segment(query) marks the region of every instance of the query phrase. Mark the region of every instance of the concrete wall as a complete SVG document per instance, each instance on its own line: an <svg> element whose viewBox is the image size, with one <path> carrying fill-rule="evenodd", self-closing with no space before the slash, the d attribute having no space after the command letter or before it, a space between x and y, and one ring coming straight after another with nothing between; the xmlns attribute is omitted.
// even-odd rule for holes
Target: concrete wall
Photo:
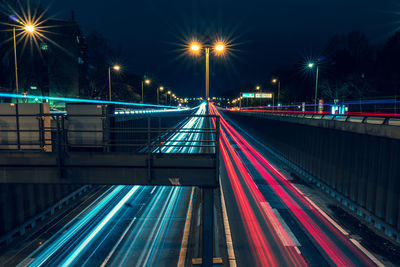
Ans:
<svg viewBox="0 0 400 267"><path fill-rule="evenodd" d="M72 192L82 186L72 185L56 185L22 184L0 184L0 237L15 229L45 210L53 205Z"/></svg>
<svg viewBox="0 0 400 267"><path fill-rule="evenodd" d="M273 116L259 116L255 114L241 114L237 112L224 112L228 116L260 139L267 145L283 157L317 180L322 185L330 190L331 194L362 216L379 228L385 228L385 232L390 236L400 231L400 127L384 125L364 125L360 123L325 121L312 119L292 118Z"/></svg>

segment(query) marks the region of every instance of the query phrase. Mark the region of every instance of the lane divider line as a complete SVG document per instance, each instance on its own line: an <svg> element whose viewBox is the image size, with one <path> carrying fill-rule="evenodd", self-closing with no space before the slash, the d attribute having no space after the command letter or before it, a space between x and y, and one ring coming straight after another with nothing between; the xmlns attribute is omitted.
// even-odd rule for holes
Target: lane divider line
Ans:
<svg viewBox="0 0 400 267"><path fill-rule="evenodd" d="M376 265L380 267L384 267L385 265L382 263L373 255L366 249L356 240L352 238L350 238L350 241L357 247L367 255Z"/></svg>
<svg viewBox="0 0 400 267"><path fill-rule="evenodd" d="M226 206L225 201L224 195L221 182L220 180L221 203L222 208L223 222L224 226L226 243L228 255L229 266L232 267L236 267L237 265L234 251L232 239L229 222Z"/></svg>
<svg viewBox="0 0 400 267"><path fill-rule="evenodd" d="M106 265L116 250L119 245L122 241L127 233L130 229L137 218L135 216L134 218L124 232L118 241L114 246L112 250L106 258L101 265L101 267L107 266Z"/></svg>
<svg viewBox="0 0 400 267"><path fill-rule="evenodd" d="M190 198L188 210L185 223L184 229L184 233L182 239L181 248L177 265L179 267L184 267L185 265L187 252L189 236L191 223L192 217L192 213L193 207L192 209L192 204L194 193L195 188L193 186Z"/></svg>

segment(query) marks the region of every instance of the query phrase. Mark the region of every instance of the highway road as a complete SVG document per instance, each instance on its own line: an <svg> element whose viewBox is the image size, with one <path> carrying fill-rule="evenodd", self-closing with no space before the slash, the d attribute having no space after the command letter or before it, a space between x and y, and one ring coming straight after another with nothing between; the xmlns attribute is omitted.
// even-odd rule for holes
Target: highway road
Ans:
<svg viewBox="0 0 400 267"><path fill-rule="evenodd" d="M222 195L226 204L227 215L233 246L229 256L235 259L238 266L373 266L383 265L355 239L321 209L282 173L250 142L245 137L245 130L237 129L228 121L221 117L221 153L225 167L221 171ZM211 114L221 115L215 107L211 106Z"/></svg>
<svg viewBox="0 0 400 267"><path fill-rule="evenodd" d="M193 189L180 187L122 186L112 186L100 197L21 262L18 266L66 266L70 265L85 266L173 266L178 262L187 213L190 200L193 196ZM197 153L200 148L191 146L179 147L183 140L189 140L186 144L198 144L193 142L200 139L202 133L188 132L184 130L202 129L205 118L193 117L183 124L182 129L171 136L165 147L161 148L163 153ZM206 104L201 104L195 114L205 114Z"/></svg>
<svg viewBox="0 0 400 267"><path fill-rule="evenodd" d="M287 177L261 152L260 145L250 138L243 129L221 116L221 136L220 148L221 152L220 191L227 256L222 262L235 266L383 266L379 260L359 243L355 237L344 229ZM187 228L188 210L193 199L194 188L133 186L112 186L101 196L21 262L19 266L61 266L71 265L96 266L182 266L182 255L186 255L188 244ZM200 133L183 131L173 134L165 145L173 145L162 147L163 153L196 153L200 149L193 146L178 146L183 141L188 140L185 144L196 144L195 140L200 140ZM204 118L194 117L185 122L181 129L202 129L205 124ZM195 114L206 114L206 105L202 104ZM215 107L210 105L210 114L221 115Z"/></svg>

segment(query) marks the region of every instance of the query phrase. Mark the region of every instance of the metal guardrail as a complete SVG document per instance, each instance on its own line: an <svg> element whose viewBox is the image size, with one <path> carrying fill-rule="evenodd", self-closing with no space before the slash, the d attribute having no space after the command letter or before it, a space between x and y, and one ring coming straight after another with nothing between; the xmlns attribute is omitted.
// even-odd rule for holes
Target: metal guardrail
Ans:
<svg viewBox="0 0 400 267"><path fill-rule="evenodd" d="M219 117L212 115L188 115L174 114L170 116L141 118L130 121L118 121L117 115L66 115L62 114L52 115L48 114L30 115L8 115L0 114L0 150L34 150L44 152L63 152L84 150L90 151L143 153L143 151L156 151L162 154L162 148L170 147L180 149L184 147L203 148L214 148L214 152L218 146ZM172 120L171 118L184 120L195 117L207 119L216 118L216 127L204 128L166 127L164 121ZM188 140L187 135L195 134L201 138L195 140ZM177 133L182 134L182 138L177 138ZM172 134L176 137L171 138Z"/></svg>
<svg viewBox="0 0 400 267"><path fill-rule="evenodd" d="M267 111L245 110L235 111L236 112L269 116L279 116L300 118L311 119L324 120L328 120L346 122L352 122L372 124L379 125L383 125L400 126L400 114L390 114L368 113L350 113L343 115L335 114L331 114L326 112L322 113L306 112L289 112L281 111L283 112L275 111Z"/></svg>

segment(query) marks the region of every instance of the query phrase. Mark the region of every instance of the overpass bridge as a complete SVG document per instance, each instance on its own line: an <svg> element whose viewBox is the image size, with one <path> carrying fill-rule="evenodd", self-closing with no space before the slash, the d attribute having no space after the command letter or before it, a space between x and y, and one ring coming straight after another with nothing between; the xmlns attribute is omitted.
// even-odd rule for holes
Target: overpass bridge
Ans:
<svg viewBox="0 0 400 267"><path fill-rule="evenodd" d="M201 107L202 113L194 113L197 109L189 109L168 111L118 110L108 106L74 104L69 106L66 113L48 114L42 112L35 114L0 114L1 129L0 156L0 184L87 185L107 185L192 186L201 188L203 195L202 237L203 243L202 255L205 265L212 260L213 250L213 189L219 186L219 141L219 117L214 115L204 115L205 103ZM211 126L211 119L215 122L215 126ZM23 111L24 103L19 107ZM194 121L199 125L193 126Z"/></svg>
<svg viewBox="0 0 400 267"><path fill-rule="evenodd" d="M1 151L8 163L1 165L3 185L13 181L28 184L34 177L34 183L62 183L66 185L79 183L110 184L116 183L150 185L170 185L160 190L160 195L150 197L156 188L140 187L113 187L112 195L123 191L139 201L142 194L151 199L144 216L155 216L155 212L166 210L162 215L171 218L175 206L182 206L178 213L187 215L186 223L174 229L183 229L186 234L190 229L191 207L195 210L193 190L188 204L177 205L180 192L188 193L182 186L199 185L202 189L202 208L192 212L202 214L203 223L193 224L194 230L199 225L203 225L203 241L198 244L202 247L203 265L211 265L213 251L218 245L212 242L213 200L213 189L219 185L220 202L216 200L215 215L221 208L223 220L217 224L223 225L228 255L223 260L233 264L238 263L287 264L293 266L316 265L345 262L357 265L381 265L380 261L360 244L350 232L340 226L341 221L335 221L311 200L312 196L295 186L293 181L280 172L278 167L272 165L269 156L262 155L257 144L263 144L269 152L296 172L315 183L348 210L387 235L389 239L400 242L397 228L398 204L397 180L398 174L398 127L392 118L343 118L319 114L290 116L286 114L266 114L217 110L211 105L211 116L200 114L145 114L137 115L125 110L95 114L52 114L49 124L44 116L36 116L42 123L34 125L49 125L38 130L26 129L14 130L7 148ZM132 220L126 232L136 232L145 224ZM36 260L50 252L43 248L44 254L33 254L26 260ZM124 249L131 246L117 240L110 247L118 246ZM182 238L182 248L187 249L188 239ZM124 259L123 253L117 253L116 259ZM71 248L74 255L82 246ZM29 136L35 139L34 143L26 142ZM136 207L129 213L124 205L126 213L136 214ZM123 204L109 208L110 213ZM85 243L88 237L84 235L79 237ZM145 256L155 249L149 246ZM157 237L167 230L159 229ZM49 134L39 134L45 128ZM150 227L149 234L157 231ZM29 131L36 134L25 136ZM84 259L87 254L79 252ZM154 246L159 246L156 237ZM57 236L65 237L61 231ZM125 232L121 232L121 238L125 237ZM20 136L18 145L17 131ZM89 213L94 218L98 215ZM146 246L153 243L146 241Z"/></svg>

